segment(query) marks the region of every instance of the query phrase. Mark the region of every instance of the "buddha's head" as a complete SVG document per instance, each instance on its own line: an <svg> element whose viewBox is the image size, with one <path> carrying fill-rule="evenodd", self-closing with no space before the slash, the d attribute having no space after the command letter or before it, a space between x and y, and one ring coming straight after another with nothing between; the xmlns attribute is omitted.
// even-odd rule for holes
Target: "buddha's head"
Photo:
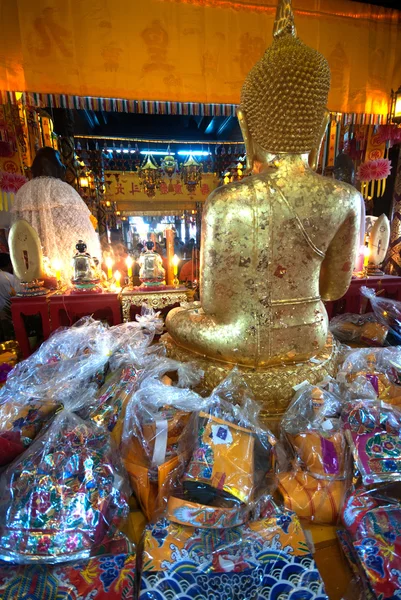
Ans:
<svg viewBox="0 0 401 600"><path fill-rule="evenodd" d="M242 89L241 106L239 117L248 151L257 158L258 152L307 154L319 144L330 84L330 71L326 59L317 51L307 46L297 37L291 5L291 0L279 0L274 28L274 36L273 43L249 73Z"/></svg>

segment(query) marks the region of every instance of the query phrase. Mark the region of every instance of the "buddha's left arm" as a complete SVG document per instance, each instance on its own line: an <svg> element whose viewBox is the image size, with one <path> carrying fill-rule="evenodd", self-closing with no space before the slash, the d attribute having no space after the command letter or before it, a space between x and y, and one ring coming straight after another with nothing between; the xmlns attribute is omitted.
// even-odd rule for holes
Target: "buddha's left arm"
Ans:
<svg viewBox="0 0 401 600"><path fill-rule="evenodd" d="M320 293L322 300L329 301L333 301L342 297L346 292L350 284L355 263L357 250L359 245L359 235L360 215L359 206L352 210L336 233L326 252L326 255L321 267L320 278Z"/></svg>

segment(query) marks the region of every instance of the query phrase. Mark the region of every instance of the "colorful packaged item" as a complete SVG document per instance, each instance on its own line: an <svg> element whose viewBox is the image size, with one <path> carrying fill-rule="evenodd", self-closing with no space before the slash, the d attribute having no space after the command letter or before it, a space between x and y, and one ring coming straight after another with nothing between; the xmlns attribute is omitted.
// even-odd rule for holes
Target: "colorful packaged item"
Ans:
<svg viewBox="0 0 401 600"><path fill-rule="evenodd" d="M369 346L382 346L386 345L386 340L388 332L388 327L379 322L373 313L369 313L363 315L346 313L348 314L336 315L330 322L330 330L333 334L340 342L348 344L365 344Z"/></svg>
<svg viewBox="0 0 401 600"><path fill-rule="evenodd" d="M361 475L363 484L368 485L393 481L401 481L401 412L394 407L379 401L369 400L362 400L358 402L352 401L346 404L343 411L342 417L345 434L353 454L357 474Z"/></svg>
<svg viewBox="0 0 401 600"><path fill-rule="evenodd" d="M126 405L132 394L136 391L142 371L135 366L131 366L121 367L106 381L92 402L78 413L83 419L91 421L110 432L112 438L115 442L117 447L120 445Z"/></svg>
<svg viewBox="0 0 401 600"><path fill-rule="evenodd" d="M361 579L366 585L365 598L370 598L372 593L375 599L382 600L394 600L400 597L401 583L401 510L399 490L392 486L369 491L362 489L358 489L351 493L344 506L342 516L343 522L347 532L341 532L340 539L347 556L353 561L361 575Z"/></svg>
<svg viewBox="0 0 401 600"><path fill-rule="evenodd" d="M212 393L207 411L201 411L198 418L196 445L182 479L183 487L193 499L203 504L210 504L217 498L231 502L248 504L254 501L259 487L265 485L266 476L271 471L273 464L273 448L275 440L272 434L258 423L257 417L259 409L252 399L250 391L237 370L233 369L229 375Z"/></svg>
<svg viewBox="0 0 401 600"><path fill-rule="evenodd" d="M26 447L33 441L42 428L55 414L62 407L60 403L52 399L26 398L7 394L0 403L0 466L4 466L8 464L23 452Z"/></svg>
<svg viewBox="0 0 401 600"><path fill-rule="evenodd" d="M364 398L377 398L395 406L401 406L401 351L399 347L390 347L386 348L365 348L353 350L346 355L344 362L340 365L337 380L345 384L351 388L348 391L355 397L359 399Z"/></svg>
<svg viewBox="0 0 401 600"><path fill-rule="evenodd" d="M56 600L131 600L135 598L136 588L136 554L117 554L94 557L82 562L59 565L47 565L43 564L27 565L18 565L0 564L0 600Z"/></svg>
<svg viewBox="0 0 401 600"><path fill-rule="evenodd" d="M70 410L64 410L56 416L51 424L20 457L5 470L0 479L0 559L15 563L54 563L86 558L99 546L112 537L128 516L127 491L121 463L112 446L109 433L91 423L85 422Z"/></svg>
<svg viewBox="0 0 401 600"><path fill-rule="evenodd" d="M278 474L279 482L279 490L286 508L295 512L299 518L317 523L326 524L335 524L338 520L340 513L348 487L347 481L343 479L335 479L332 481L318 479L312 475L305 471L300 470L281 473Z"/></svg>
<svg viewBox="0 0 401 600"><path fill-rule="evenodd" d="M193 422L192 413L200 410L205 403L200 396L183 385L195 386L201 378L201 373L189 364L184 365L168 359L159 359L153 364L148 376L142 381L138 390L128 401L125 414L121 447L122 454L132 487L139 501L142 510L148 519L154 518L155 512L163 507L167 500L171 486L179 476L180 470L188 459L194 443ZM168 385L162 381L163 374L177 372L177 385Z"/></svg>
<svg viewBox="0 0 401 600"><path fill-rule="evenodd" d="M294 513L280 511L276 509L265 510L258 520L236 525L234 512L231 522L229 517L221 518L221 514L228 509L218 509L216 517L201 525L202 506L196 510L188 510L185 501L176 500L167 517L149 526L145 530L139 600L166 600L172 598L183 598L194 600L204 600L208 598L261 600L266 599L294 600L298 599L327 600L322 581L308 547L298 520ZM189 517L185 524L185 516Z"/></svg>
<svg viewBox="0 0 401 600"><path fill-rule="evenodd" d="M314 386L305 383L298 391L282 420L283 441L288 453L287 461L278 465L279 491L287 508L295 511L299 517L315 522L328 524L337 522L347 486L346 479L348 471L348 447L342 430L340 417L342 404L336 385Z"/></svg>
<svg viewBox="0 0 401 600"><path fill-rule="evenodd" d="M393 299L382 297L376 294L374 289L363 286L361 289L361 293L369 300L377 320L380 323L390 331L387 338L389 344L396 346L401 344L401 302Z"/></svg>

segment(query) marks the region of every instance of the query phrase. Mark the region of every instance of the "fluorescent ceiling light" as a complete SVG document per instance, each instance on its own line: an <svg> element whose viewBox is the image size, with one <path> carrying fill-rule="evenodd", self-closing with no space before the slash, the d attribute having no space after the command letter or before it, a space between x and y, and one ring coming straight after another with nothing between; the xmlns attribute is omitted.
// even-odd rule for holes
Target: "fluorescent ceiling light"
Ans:
<svg viewBox="0 0 401 600"><path fill-rule="evenodd" d="M208 156L212 153L211 152L205 151L194 151L190 152L182 150L180 150L179 152L178 150L178 155L185 156L190 156L188 155L197 156Z"/></svg>
<svg viewBox="0 0 401 600"><path fill-rule="evenodd" d="M157 150L153 151L144 151L144 150L139 153L143 155L149 155L147 154L154 155L164 156L169 155L174 155L175 153L176 152L161 151Z"/></svg>

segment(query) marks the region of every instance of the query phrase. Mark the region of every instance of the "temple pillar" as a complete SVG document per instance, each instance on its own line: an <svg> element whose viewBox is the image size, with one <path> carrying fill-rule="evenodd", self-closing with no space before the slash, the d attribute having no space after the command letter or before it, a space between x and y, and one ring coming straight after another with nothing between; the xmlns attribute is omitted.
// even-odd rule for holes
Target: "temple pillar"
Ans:
<svg viewBox="0 0 401 600"><path fill-rule="evenodd" d="M392 210L391 221L390 244L384 264L385 273L394 276L401 276L401 149L399 152L394 186Z"/></svg>

